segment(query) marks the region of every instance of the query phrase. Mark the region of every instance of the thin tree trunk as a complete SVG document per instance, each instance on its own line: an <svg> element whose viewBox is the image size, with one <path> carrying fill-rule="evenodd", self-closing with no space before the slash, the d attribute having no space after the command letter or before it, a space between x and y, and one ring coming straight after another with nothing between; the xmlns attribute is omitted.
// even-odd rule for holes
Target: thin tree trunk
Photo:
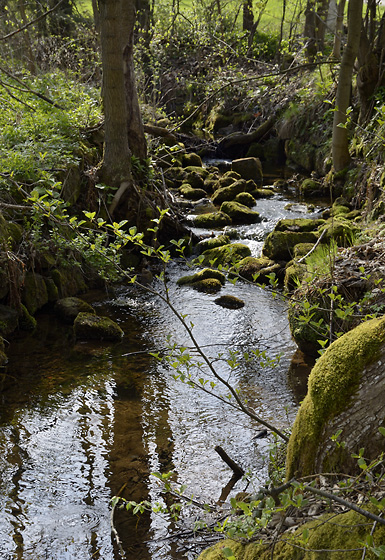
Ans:
<svg viewBox="0 0 385 560"><path fill-rule="evenodd" d="M344 12L345 8L346 0L341 0L338 4L336 21L334 41L333 48L333 57L338 60L342 59L341 58L341 43L343 26Z"/></svg>
<svg viewBox="0 0 385 560"><path fill-rule="evenodd" d="M347 119L346 113L350 103L353 67L358 52L360 39L362 20L362 12L363 0L350 0L348 14L348 31L347 44L343 52L339 75L333 124L332 150L334 171L338 172L348 167L351 160L349 152L348 139L348 134L345 126Z"/></svg>

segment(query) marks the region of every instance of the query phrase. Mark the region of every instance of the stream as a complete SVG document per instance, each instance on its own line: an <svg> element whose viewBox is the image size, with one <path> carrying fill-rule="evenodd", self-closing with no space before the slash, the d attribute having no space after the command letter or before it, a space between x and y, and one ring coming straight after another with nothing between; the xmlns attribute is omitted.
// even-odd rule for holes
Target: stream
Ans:
<svg viewBox="0 0 385 560"><path fill-rule="evenodd" d="M266 478L270 438L254 439L261 426L222 401L174 379L171 370L147 353L165 348L168 334L179 345L192 346L186 332L167 306L157 297L143 293L131 286L121 286L112 294L93 292L85 295L99 313L115 319L126 333L119 344L76 342L71 327L62 324L49 309L39 313L37 330L27 336L14 338L8 349L9 363L0 394L0 559L5 560L116 560L122 558L137 560L194 560L205 543L175 541L169 535L192 526L199 516L199 509L189 506L178 525L167 518L152 513L136 517L124 511L115 511L114 524L121 542L121 550L111 535L111 497L118 494L129 500L163 500L157 481L150 472L174 470L173 482L187 486L185 493L201 503L216 503L233 473L214 450L218 444L246 471L248 481L240 479L231 491L231 496L245 489L257 488ZM173 261L168 271L169 297L179 312L187 314L198 342L211 358L229 350L249 352L256 348L264 350L269 357L282 356L278 366L262 368L258 363L242 362L232 371L221 361L216 362L219 371L247 396L249 406L261 417L283 430L290 427L298 407L287 381L287 371L296 346L291 340L284 303L262 289L242 282L226 283L220 294L235 295L247 304L241 309L226 309L213 303L217 296L201 293L189 287L177 287L175 281L182 275L191 273L185 264ZM304 217L305 208L296 203L288 210L288 194L277 193L272 199L258 200L257 209L265 219L259 224L237 227L241 241L248 244L254 256L260 255L264 237L281 217Z"/></svg>

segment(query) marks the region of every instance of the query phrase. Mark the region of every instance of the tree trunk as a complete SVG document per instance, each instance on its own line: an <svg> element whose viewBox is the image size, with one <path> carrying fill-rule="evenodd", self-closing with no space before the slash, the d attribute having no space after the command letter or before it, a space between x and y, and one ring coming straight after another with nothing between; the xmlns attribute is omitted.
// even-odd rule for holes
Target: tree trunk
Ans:
<svg viewBox="0 0 385 560"><path fill-rule="evenodd" d="M121 14L123 31L122 38L123 63L127 113L127 123L128 141L130 149L133 155L141 159L147 158L147 149L137 91L135 75L133 54L134 32L136 9L135 4L133 0L122 0L122 10Z"/></svg>
<svg viewBox="0 0 385 560"><path fill-rule="evenodd" d="M345 8L346 0L341 0L338 4L336 21L334 41L333 48L333 57L339 61L341 57L341 42L343 26L344 12Z"/></svg>
<svg viewBox="0 0 385 560"><path fill-rule="evenodd" d="M253 28L254 21L253 10L253 4L252 0L243 0L243 31L246 31L251 32Z"/></svg>
<svg viewBox="0 0 385 560"><path fill-rule="evenodd" d="M105 122L105 139L103 161L101 171L101 177L104 182L113 186L119 186L122 182L131 184L131 169L130 162L131 154L129 148L127 122L127 114L125 86L121 37L122 27L121 4L119 0L99 0L101 48L103 77L102 93Z"/></svg>
<svg viewBox="0 0 385 560"><path fill-rule="evenodd" d="M345 126L347 118L346 113L350 103L353 67L358 51L360 39L362 19L362 10L363 0L350 0L348 12L348 31L347 44L344 50L340 67L336 98L333 126L332 149L333 163L334 171L337 172L341 171L347 167L351 161L349 152L348 141L348 134Z"/></svg>
<svg viewBox="0 0 385 560"><path fill-rule="evenodd" d="M307 40L306 52L309 62L314 62L315 59L318 52L322 52L324 45L324 38L325 34L327 13L328 13L329 0L308 0L305 12L305 19L304 36Z"/></svg>

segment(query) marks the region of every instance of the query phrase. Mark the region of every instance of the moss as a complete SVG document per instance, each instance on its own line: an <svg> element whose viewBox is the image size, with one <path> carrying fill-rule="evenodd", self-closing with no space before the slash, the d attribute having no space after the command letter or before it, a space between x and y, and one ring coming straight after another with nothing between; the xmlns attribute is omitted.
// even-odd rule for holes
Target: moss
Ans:
<svg viewBox="0 0 385 560"><path fill-rule="evenodd" d="M75 297L67 297L57 301L55 306L55 310L58 316L65 322L70 324L74 324L73 323L79 313L82 312L91 314L95 314L95 311L90 304L79 298Z"/></svg>
<svg viewBox="0 0 385 560"><path fill-rule="evenodd" d="M209 175L209 171L201 166L196 166L190 165L186 167L185 166L184 170L187 174L191 173L195 173L199 175L204 179Z"/></svg>
<svg viewBox="0 0 385 560"><path fill-rule="evenodd" d="M234 201L229 201L223 202L221 206L220 211L230 216L233 222L233 223L242 224L257 223L261 221L261 218L259 213L233 200Z"/></svg>
<svg viewBox="0 0 385 560"><path fill-rule="evenodd" d="M206 278L195 282L191 284L191 287L201 292L208 293L216 293L221 290L222 286L222 282L218 279L214 278Z"/></svg>
<svg viewBox="0 0 385 560"><path fill-rule="evenodd" d="M56 301L59 297L59 294L58 289L55 283L52 278L45 278L46 288L47 288L48 300L50 302Z"/></svg>
<svg viewBox="0 0 385 560"><path fill-rule="evenodd" d="M185 167L184 168L192 166L197 167L202 167L202 162L201 158L198 154L194 153L186 153L181 156L182 167Z"/></svg>
<svg viewBox="0 0 385 560"><path fill-rule="evenodd" d="M250 179L254 181L259 184L262 183L263 176L261 163L259 159L255 157L246 157L248 158L243 158L232 161L232 170L240 174L242 178L248 180Z"/></svg>
<svg viewBox="0 0 385 560"><path fill-rule="evenodd" d="M373 320L363 323L334 342L325 352L317 362L309 377L308 392L298 412L288 446L286 466L288 479L294 476L304 476L312 473L318 446L321 440L321 434L328 421L347 408L351 398L358 386L361 373L365 366L375 360L381 346L385 341L385 318Z"/></svg>
<svg viewBox="0 0 385 560"><path fill-rule="evenodd" d="M196 171L192 171L187 174L186 179L186 183L190 184L193 188L198 189L199 187L199 189L203 188L204 184L204 179L202 175L197 173Z"/></svg>
<svg viewBox="0 0 385 560"><path fill-rule="evenodd" d="M250 194L256 199L270 198L274 196L275 196L275 194L273 190L268 188L260 188L258 189L254 189L250 191Z"/></svg>
<svg viewBox="0 0 385 560"><path fill-rule="evenodd" d="M223 235L221 235L200 241L197 245L198 252L201 253L207 250L224 245L229 244L230 242L230 237L227 235L221 234Z"/></svg>
<svg viewBox="0 0 385 560"><path fill-rule="evenodd" d="M204 258L201 264L205 265L209 265L213 262L216 266L220 265L232 265L246 257L251 255L250 248L246 245L239 243L234 243L204 251L202 255Z"/></svg>
<svg viewBox="0 0 385 560"><path fill-rule="evenodd" d="M51 272L51 276L54 282L58 289L59 297L65 297L72 296L82 292L85 292L87 288L83 275L79 267L75 266L71 266L69 267L63 267L59 269L55 269Z"/></svg>
<svg viewBox="0 0 385 560"><path fill-rule="evenodd" d="M325 220L321 219L300 218L298 219L281 219L276 225L274 231L286 231L305 232L309 232L314 231L325 223Z"/></svg>
<svg viewBox="0 0 385 560"><path fill-rule="evenodd" d="M350 210L347 206L341 205L334 203L331 210L331 214L332 216L347 215L350 211Z"/></svg>
<svg viewBox="0 0 385 560"><path fill-rule="evenodd" d="M179 189L180 194L189 200L198 200L202 198L206 197L206 191L200 188L193 188L190 184L186 183L183 183Z"/></svg>
<svg viewBox="0 0 385 560"><path fill-rule="evenodd" d="M235 197L234 202L240 203L240 204L248 207L251 208L255 206L256 202L255 198L249 193L245 192L241 192L243 193L240 193Z"/></svg>
<svg viewBox="0 0 385 560"><path fill-rule="evenodd" d="M300 283L301 283L307 272L306 265L298 263L293 262L292 264L288 263L288 265L285 270L284 284L284 288L286 292L291 291L297 288ZM306 243L301 245L307 245Z"/></svg>
<svg viewBox="0 0 385 560"><path fill-rule="evenodd" d="M299 259L303 257L309 253L314 246L314 244L312 243L298 243L294 248L294 257L295 259Z"/></svg>
<svg viewBox="0 0 385 560"><path fill-rule="evenodd" d="M226 201L230 201L234 199L239 193L243 192L247 192L248 188L247 183L243 178L234 182L228 186L217 189L212 197L212 202L217 205L221 204Z"/></svg>
<svg viewBox="0 0 385 560"><path fill-rule="evenodd" d="M331 218L322 226L318 230L320 234L325 230L326 231L323 237L323 242L328 244L332 240L336 241L339 246L350 246L352 243L356 234L361 230L351 222L342 216L337 216L339 217Z"/></svg>
<svg viewBox="0 0 385 560"><path fill-rule="evenodd" d="M245 304L243 300L234 296L230 295L222 295L222 296L216 299L215 298L215 303L225 308L232 309L238 309L243 308Z"/></svg>
<svg viewBox="0 0 385 560"><path fill-rule="evenodd" d="M266 274L270 274L272 272L276 272L279 267L279 265L270 259L266 257L260 257L258 258L249 256L245 258L238 262L236 266L229 270L230 274L234 275L235 274L250 281L253 281L253 277L258 273L258 277L255 281L259 283L261 282L265 282L268 280Z"/></svg>
<svg viewBox="0 0 385 560"><path fill-rule="evenodd" d="M117 323L116 323L108 317L100 316L84 312L80 312L77 316L74 322L74 331L77 339L98 340L119 341L124 335L124 333Z"/></svg>
<svg viewBox="0 0 385 560"><path fill-rule="evenodd" d="M222 212L213 212L199 215L194 218L193 222L196 227L201 228L205 228L209 229L214 228L221 228L231 224L232 222L231 218L226 214Z"/></svg>
<svg viewBox="0 0 385 560"><path fill-rule="evenodd" d="M294 252L295 245L302 243L315 243L319 236L313 232L303 232L281 231L273 231L266 238L263 248L263 255L275 261L285 261L287 262L291 260Z"/></svg>
<svg viewBox="0 0 385 560"><path fill-rule="evenodd" d="M22 300L27 309L28 309L29 313L33 314L39 309L48 303L48 293L45 281L41 275L32 273L33 272L27 272L25 276L23 289L22 296Z"/></svg>
<svg viewBox="0 0 385 560"><path fill-rule="evenodd" d="M323 193L321 192L323 191L321 183L312 179L306 179L301 183L300 188L300 194L305 198L310 198L318 196Z"/></svg>
<svg viewBox="0 0 385 560"><path fill-rule="evenodd" d="M194 283L206 279L213 278L219 280L222 285L225 284L226 278L224 274L218 270L206 268L192 275L183 276L177 280L177 284L180 286Z"/></svg>
<svg viewBox="0 0 385 560"><path fill-rule="evenodd" d="M27 308L23 305L21 305L21 313L19 317L18 324L20 329L26 331L31 331L35 329L37 324L37 322L35 318L29 313Z"/></svg>

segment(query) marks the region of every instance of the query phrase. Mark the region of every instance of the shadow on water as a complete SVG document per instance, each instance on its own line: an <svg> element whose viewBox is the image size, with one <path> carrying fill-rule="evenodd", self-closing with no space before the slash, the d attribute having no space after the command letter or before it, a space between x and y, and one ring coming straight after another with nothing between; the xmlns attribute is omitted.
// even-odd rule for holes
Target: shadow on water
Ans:
<svg viewBox="0 0 385 560"><path fill-rule="evenodd" d="M266 474L269 439L254 439L261 426L215 398L194 390L174 379L169 370L145 352L163 348L169 333L178 344L190 346L191 342L170 311L159 299L136 291L131 287L121 287L113 297L100 294L89 294L98 314L105 314L118 321L126 334L119 344L85 343L74 341L71 327L62 326L49 311L39 314L37 331L23 338L15 338L9 348L9 363L0 394L0 557L4 560L81 560L86 559L113 560L123 558L111 537L110 514L112 496L118 493L128 500L164 500L150 472L175 470L174 483L185 484L198 502L217 502L232 474L214 450L218 444L249 474L249 488L264 482ZM281 429L286 429L292 421L297 406L287 379L287 372L295 346L291 340L287 322L285 304L259 288L242 283L226 284L222 292L243 299L246 304L243 309L229 310L215 304L215 296L200 293L189 287L177 287L175 280L189 270L176 262L169 269L170 296L180 312L187 313L193 323L196 339L221 370L246 397L255 412ZM170 538L170 532L193 526L199 512L192 507L187 510L181 528L166 518L150 514L136 518L124 511L115 511L114 520L126 558L134 560L176 560L196 558L199 548L181 549ZM242 363L233 371L216 358L217 353L229 350L252 351L256 346L272 357L282 354L279 366L273 369ZM259 228L270 227L287 211L285 197L277 195L272 208L267 201L257 202L265 219ZM243 227L239 234L258 252L266 232ZM234 486L229 495L245 489L246 483L241 479Z"/></svg>

